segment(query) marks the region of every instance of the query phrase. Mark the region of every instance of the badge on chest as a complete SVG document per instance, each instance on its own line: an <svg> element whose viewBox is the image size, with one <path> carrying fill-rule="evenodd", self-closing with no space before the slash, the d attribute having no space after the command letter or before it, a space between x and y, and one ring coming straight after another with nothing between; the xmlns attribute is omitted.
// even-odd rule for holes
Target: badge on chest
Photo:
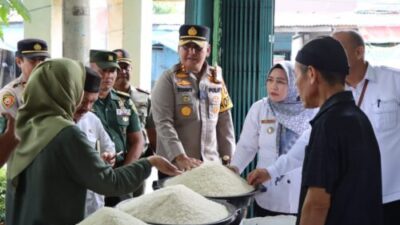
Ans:
<svg viewBox="0 0 400 225"><path fill-rule="evenodd" d="M265 126L267 127L266 130L267 134L271 134L275 132L275 124L276 120L274 119L263 119L265 120L261 120L261 124L267 125Z"/></svg>
<svg viewBox="0 0 400 225"><path fill-rule="evenodd" d="M117 109L116 112L117 116L129 116L131 115L131 111L130 110L125 108L120 108L122 109Z"/></svg>

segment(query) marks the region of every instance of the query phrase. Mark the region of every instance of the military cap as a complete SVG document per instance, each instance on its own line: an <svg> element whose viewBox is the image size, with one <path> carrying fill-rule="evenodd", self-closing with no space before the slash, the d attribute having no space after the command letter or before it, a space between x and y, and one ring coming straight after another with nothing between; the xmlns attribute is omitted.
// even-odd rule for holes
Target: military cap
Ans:
<svg viewBox="0 0 400 225"><path fill-rule="evenodd" d="M124 63L131 64L132 61L128 52L124 49L116 49L112 51L117 54L117 59L118 63Z"/></svg>
<svg viewBox="0 0 400 225"><path fill-rule="evenodd" d="M184 44L190 43L194 43L201 47L204 47L209 41L209 37L210 33L209 28L205 26L195 25L185 25L187 24L180 26L179 33L179 46L186 45Z"/></svg>
<svg viewBox="0 0 400 225"><path fill-rule="evenodd" d="M22 39L24 40L20 40L17 44L17 49L16 56L19 57L33 58L40 57L49 58L50 56L48 52L48 48L47 44L44 40L38 39Z"/></svg>
<svg viewBox="0 0 400 225"><path fill-rule="evenodd" d="M94 63L102 69L115 68L120 69L120 68L117 62L117 54L111 51L101 50L90 50L90 62L93 63Z"/></svg>

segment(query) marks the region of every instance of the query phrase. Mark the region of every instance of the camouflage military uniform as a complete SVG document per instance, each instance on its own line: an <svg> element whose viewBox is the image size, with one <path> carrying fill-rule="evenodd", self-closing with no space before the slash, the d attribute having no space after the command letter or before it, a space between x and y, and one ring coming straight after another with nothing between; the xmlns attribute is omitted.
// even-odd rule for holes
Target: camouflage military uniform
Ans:
<svg viewBox="0 0 400 225"><path fill-rule="evenodd" d="M151 106L150 93L149 93L138 88L131 87L129 91L130 96L136 108L141 125L141 128L143 133L145 144L144 150L146 151L148 147L149 143L149 138L148 138L146 129L152 128L156 128L155 127L150 109L151 109Z"/></svg>
<svg viewBox="0 0 400 225"><path fill-rule="evenodd" d="M7 112L9 113L15 118L18 108L23 104L22 95L23 92L25 87L25 82L22 81L23 77L22 73L19 77L9 83L4 87L0 90L0 102L1 100L0 109L0 113Z"/></svg>
<svg viewBox="0 0 400 225"><path fill-rule="evenodd" d="M190 157L205 160L217 160L226 155L230 156L234 150L235 146L234 129L230 110L233 106L222 79L222 75L216 76L211 67L205 63L202 74L200 74L200 80L193 74L185 72L183 68L179 64L168 70L159 78L152 92L152 112L157 131L157 154L165 157L171 161L177 156L184 153Z"/></svg>

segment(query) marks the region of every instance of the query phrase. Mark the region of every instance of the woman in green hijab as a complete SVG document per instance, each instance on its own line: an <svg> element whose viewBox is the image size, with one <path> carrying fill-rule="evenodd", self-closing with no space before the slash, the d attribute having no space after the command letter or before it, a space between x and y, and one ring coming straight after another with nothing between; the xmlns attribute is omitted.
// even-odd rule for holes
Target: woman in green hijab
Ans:
<svg viewBox="0 0 400 225"><path fill-rule="evenodd" d="M6 223L16 225L55 224L75 224L81 221L84 217L85 198L87 189L106 195L117 195L129 193L136 188L150 175L152 165L172 175L180 174L177 168L159 156L139 160L134 163L114 170L101 159L97 151L92 148L86 137L74 123L72 118L76 107L81 101L85 76L84 67L78 62L68 59L56 59L43 62L35 68L26 87L24 95L24 104L18 111L16 122L16 130L21 140L10 160L8 178L11 183L7 191L12 200L7 200L7 210Z"/></svg>

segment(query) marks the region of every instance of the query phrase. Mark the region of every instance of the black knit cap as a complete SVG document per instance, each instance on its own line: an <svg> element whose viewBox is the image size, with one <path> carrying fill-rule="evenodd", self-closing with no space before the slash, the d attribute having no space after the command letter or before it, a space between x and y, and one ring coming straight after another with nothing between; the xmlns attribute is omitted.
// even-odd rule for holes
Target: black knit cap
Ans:
<svg viewBox="0 0 400 225"><path fill-rule="evenodd" d="M340 42L331 37L327 36L323 36L312 40L305 45L303 47L298 53L296 57L296 62L300 63L307 66L313 66L318 69L322 71L329 72L336 72L342 74L348 75L349 71L349 67L345 51Z"/></svg>
<svg viewBox="0 0 400 225"><path fill-rule="evenodd" d="M100 87L101 77L92 69L88 67L85 67L86 74L85 78L84 91L92 93L96 93L99 92Z"/></svg>
<svg viewBox="0 0 400 225"><path fill-rule="evenodd" d="M25 39L18 41L17 46L16 56L19 57L25 57L30 59L35 58L41 57L44 58L49 58L50 56L48 52L48 48L47 43L43 40L39 39L35 39L29 38L30 39Z"/></svg>
<svg viewBox="0 0 400 225"><path fill-rule="evenodd" d="M179 32L179 46L181 46L191 42L196 44L200 46L200 47L204 47L206 45L205 44L209 42L210 31L208 27L204 26L196 25L185 24L180 27Z"/></svg>

